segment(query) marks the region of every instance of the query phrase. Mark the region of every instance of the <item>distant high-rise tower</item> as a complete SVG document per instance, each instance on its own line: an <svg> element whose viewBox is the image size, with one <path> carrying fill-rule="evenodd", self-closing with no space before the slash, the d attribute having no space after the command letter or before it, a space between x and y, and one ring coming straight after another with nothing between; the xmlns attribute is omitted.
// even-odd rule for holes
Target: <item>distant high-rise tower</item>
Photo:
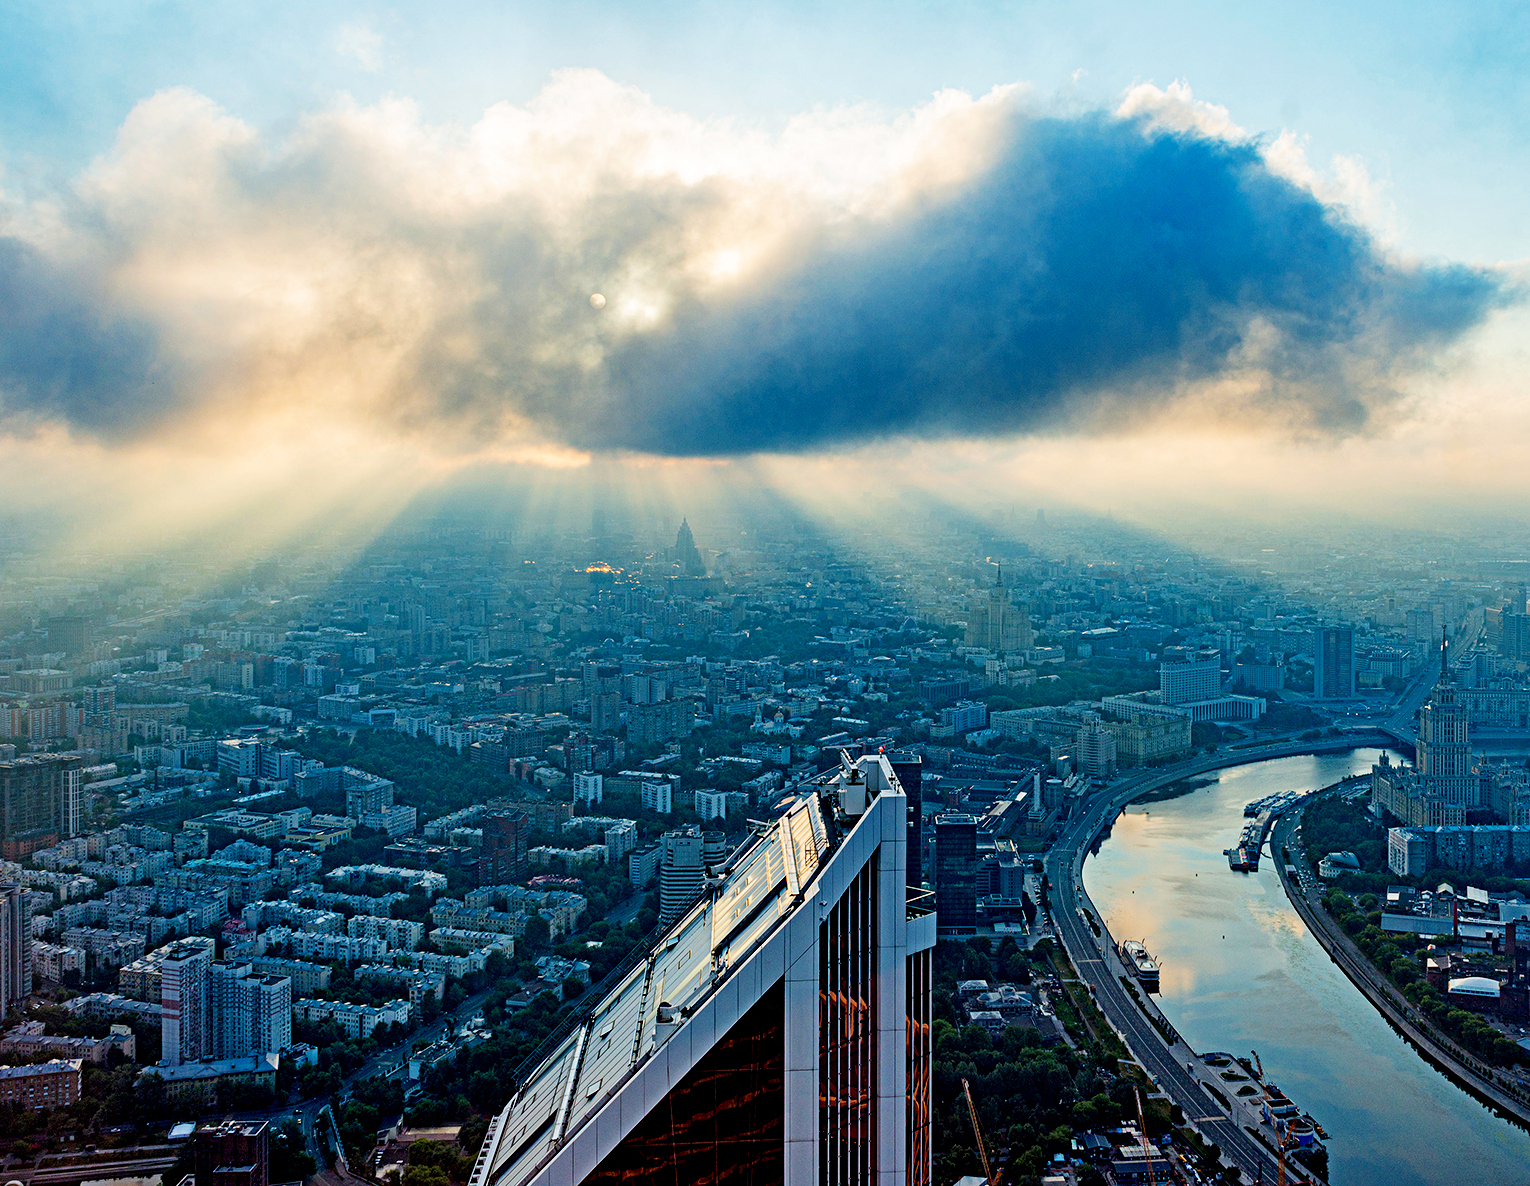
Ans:
<svg viewBox="0 0 1530 1186"><path fill-rule="evenodd" d="M621 698L619 692L594 692L589 695L591 729L598 733L614 733L620 728Z"/></svg>
<svg viewBox="0 0 1530 1186"><path fill-rule="evenodd" d="M209 997L213 1038L211 1054L218 1059L241 1058L279 1052L291 1045L292 985L291 978L253 974L251 965L234 961L217 961L210 964Z"/></svg>
<svg viewBox="0 0 1530 1186"><path fill-rule="evenodd" d="M666 833L661 838L660 895L660 922L668 922L680 916L696 899L702 890L704 863L704 843L698 827L690 827Z"/></svg>
<svg viewBox="0 0 1530 1186"><path fill-rule="evenodd" d="M26 905L27 891L23 886L0 886L0 1018L8 1016L32 990L30 918Z"/></svg>
<svg viewBox="0 0 1530 1186"><path fill-rule="evenodd" d="M479 886L502 885L525 877L528 864L528 837L530 829L530 818L526 813L511 810L486 817L482 822L481 858L478 863Z"/></svg>
<svg viewBox="0 0 1530 1186"><path fill-rule="evenodd" d="M1469 737L1468 709L1457 698L1454 678L1448 667L1446 643L1442 636L1440 678L1429 700L1420 710L1417 748L1417 768L1423 779L1427 794L1438 798L1449 804L1467 807L1476 805L1476 781L1472 776L1473 761Z"/></svg>
<svg viewBox="0 0 1530 1186"><path fill-rule="evenodd" d="M936 817L936 864L935 875L936 909L940 934L958 937L973 935L976 927L977 820L969 814L946 813Z"/></svg>
<svg viewBox="0 0 1530 1186"><path fill-rule="evenodd" d="M161 964L161 1060L171 1066L193 1063L212 1054L212 1031L209 993L210 987L211 953L206 947L177 942Z"/></svg>
<svg viewBox="0 0 1530 1186"><path fill-rule="evenodd" d="M1349 627L1321 627L1314 630L1314 699L1350 699L1356 695L1356 681L1354 655L1354 630Z"/></svg>
<svg viewBox="0 0 1530 1186"><path fill-rule="evenodd" d="M1008 654L1027 649L1033 645L1034 635L1031 627L1028 603L1011 603L1003 582L1002 568L998 568L994 584L983 597L974 599L974 603L969 611L965 641L968 646L982 647L991 651Z"/></svg>
<svg viewBox="0 0 1530 1186"><path fill-rule="evenodd" d="M706 575L706 568L695 545L693 536L687 520L683 519L677 534L673 557L675 562L680 565L685 575L698 577Z"/></svg>
<svg viewBox="0 0 1530 1186"><path fill-rule="evenodd" d="M63 652L72 657L78 657L84 654L86 642L86 627L85 618L78 616L61 616L48 619L47 626L50 650Z"/></svg>
<svg viewBox="0 0 1530 1186"><path fill-rule="evenodd" d="M23 859L38 849L54 844L78 832L81 758L75 755L50 754L24 756L0 763L0 855L12 860Z"/></svg>
<svg viewBox="0 0 1530 1186"><path fill-rule="evenodd" d="M1105 779L1114 773L1117 760L1115 734L1097 717L1080 726L1075 735L1075 756L1079 772L1093 779Z"/></svg>
<svg viewBox="0 0 1530 1186"><path fill-rule="evenodd" d="M1219 652L1207 649L1183 656L1175 660L1166 660L1160 664L1160 693L1163 704L1174 706L1197 703L1215 699L1221 694L1221 660Z"/></svg>

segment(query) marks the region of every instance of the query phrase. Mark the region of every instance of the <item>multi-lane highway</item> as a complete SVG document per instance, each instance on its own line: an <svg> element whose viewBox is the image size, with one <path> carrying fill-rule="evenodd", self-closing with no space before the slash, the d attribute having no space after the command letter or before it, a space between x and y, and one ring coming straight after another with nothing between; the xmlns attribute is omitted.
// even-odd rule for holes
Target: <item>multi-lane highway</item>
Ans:
<svg viewBox="0 0 1530 1186"><path fill-rule="evenodd" d="M1224 751L1139 775L1096 792L1074 813L1044 861L1050 884L1050 906L1055 930L1094 1001L1167 1097L1180 1106L1188 1120L1251 1180L1277 1180L1276 1157L1240 1127L1205 1089L1195 1071L1197 1056L1182 1040L1169 1045L1118 979L1121 969L1110 934L1081 884L1083 863L1096 838L1127 803L1150 791L1212 770L1281 757L1349 749L1365 742L1355 736L1317 741L1285 741L1234 751ZM1306 1175L1300 1166L1287 1162L1286 1175L1300 1182ZM1102 934L1097 938L1084 911L1095 918Z"/></svg>

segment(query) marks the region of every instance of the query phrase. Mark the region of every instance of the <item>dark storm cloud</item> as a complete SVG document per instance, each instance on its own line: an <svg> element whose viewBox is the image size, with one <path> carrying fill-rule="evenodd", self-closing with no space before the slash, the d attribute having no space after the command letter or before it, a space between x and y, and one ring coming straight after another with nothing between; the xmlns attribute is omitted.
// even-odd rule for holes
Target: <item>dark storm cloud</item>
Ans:
<svg viewBox="0 0 1530 1186"><path fill-rule="evenodd" d="M1196 414L1252 420L1299 433L1350 433L1370 426L1409 373L1437 365L1442 351L1516 296L1499 276L1465 267L1402 265L1332 207L1269 170L1255 144L1157 130L1106 114L1044 119L977 103L954 122L952 158L970 159L974 126L1000 147L974 178L902 200L893 216L864 217L761 174L700 172L694 181L645 163L676 121L607 81L579 74L558 92L587 123L566 124L552 100L545 135L524 136L544 115L485 116L497 151L440 144L391 108L321 117L291 144L271 147L196 94L167 91L134 110L115 155L92 171L69 203L68 267L18 239L0 236L0 422L12 428L53 421L110 443L157 432L174 417L239 415L253 407L300 408L306 417L361 418L381 432L432 435L455 449L538 435L579 447L695 456L821 450L883 437L993 436L1045 430L1097 431L1147 420L1192 392ZM777 201L786 208L769 267L729 291L688 285L710 253L775 222L757 213ZM657 328L638 330L617 314L645 282L664 314ZM601 315L587 301L600 288L612 301ZM592 133L614 124L626 130L609 144Z"/></svg>
<svg viewBox="0 0 1530 1186"><path fill-rule="evenodd" d="M1087 425L1106 395L1117 413L1152 412L1181 385L1252 364L1263 373L1263 409L1305 430L1356 431L1392 396L1391 382L1476 325L1509 295L1497 277L1461 266L1404 267L1383 257L1365 233L1301 188L1270 172L1254 147L1187 135L1145 134L1135 122L1099 117L1014 122L1012 139L997 163L965 191L892 225L822 241L791 270L727 305L686 303L665 332L631 339L609 357L606 397L555 428L578 444L685 455L807 450L885 435L990 435Z"/></svg>
<svg viewBox="0 0 1530 1186"><path fill-rule="evenodd" d="M70 274L26 243L0 235L0 413L13 425L59 420L103 437L151 423L174 402L176 387L172 371L160 362L156 333L145 321L113 312L88 278Z"/></svg>

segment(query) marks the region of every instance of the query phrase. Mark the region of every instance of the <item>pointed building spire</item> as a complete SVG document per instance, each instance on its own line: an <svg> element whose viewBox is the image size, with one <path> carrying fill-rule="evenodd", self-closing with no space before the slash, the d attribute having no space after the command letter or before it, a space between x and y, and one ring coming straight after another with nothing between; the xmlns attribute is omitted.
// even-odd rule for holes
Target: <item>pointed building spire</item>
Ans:
<svg viewBox="0 0 1530 1186"><path fill-rule="evenodd" d="M1441 669L1440 678L1441 682L1445 682L1448 678L1447 651L1446 629L1442 624L1442 638L1440 651L1441 655Z"/></svg>

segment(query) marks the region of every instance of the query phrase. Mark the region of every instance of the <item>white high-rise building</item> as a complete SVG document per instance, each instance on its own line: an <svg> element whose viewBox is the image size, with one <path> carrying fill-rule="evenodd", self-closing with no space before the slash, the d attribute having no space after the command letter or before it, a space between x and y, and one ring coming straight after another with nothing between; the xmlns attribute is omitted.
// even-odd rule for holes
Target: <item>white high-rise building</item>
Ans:
<svg viewBox="0 0 1530 1186"><path fill-rule="evenodd" d="M250 991L251 1021L251 1053L258 1055L279 1052L292 1045L292 982L290 978L267 975L252 978Z"/></svg>
<svg viewBox="0 0 1530 1186"><path fill-rule="evenodd" d="M727 818L727 792L714 789L699 789L694 792L696 814L704 821Z"/></svg>
<svg viewBox="0 0 1530 1186"><path fill-rule="evenodd" d="M1182 661L1162 663L1160 669L1160 690L1162 702L1168 705L1180 705L1213 700L1221 696L1221 661L1219 652L1208 651Z"/></svg>
<svg viewBox="0 0 1530 1186"><path fill-rule="evenodd" d="M574 802L592 806L600 804L603 800L603 774L591 772L580 772L573 775L574 793Z"/></svg>
<svg viewBox="0 0 1530 1186"><path fill-rule="evenodd" d="M210 1053L214 1058L225 1059L243 1057L250 1052L250 1012L244 1008L245 981L252 973L251 965L217 960L210 965L208 994L212 1020L213 1041Z"/></svg>
<svg viewBox="0 0 1530 1186"><path fill-rule="evenodd" d="M161 966L161 1060L167 1065L174 1066L196 1062L212 1053L211 1009L209 1001L211 953L206 947L178 942L170 948Z"/></svg>
<svg viewBox="0 0 1530 1186"><path fill-rule="evenodd" d="M213 1056L222 1059L241 1058L278 1052L291 1045L292 1013L292 986L290 978L255 974L250 964L226 961L211 963L209 992L212 1014Z"/></svg>
<svg viewBox="0 0 1530 1186"><path fill-rule="evenodd" d="M674 785L669 778L661 779L645 779L642 783L642 808L661 814L673 814L673 789Z"/></svg>
<svg viewBox="0 0 1530 1186"><path fill-rule="evenodd" d="M62 831L64 836L70 838L80 835L80 804L82 781L82 770L76 766L61 772L62 813Z"/></svg>
<svg viewBox="0 0 1530 1186"><path fill-rule="evenodd" d="M488 1130L468 1186L586 1186L620 1180L769 1182L853 1186L932 1186L932 965L937 919L927 906L906 900L907 798L887 758L863 756L794 798L772 824L754 831L705 896L686 909L659 942L572 1024L572 1030L526 1075Z"/></svg>
<svg viewBox="0 0 1530 1186"><path fill-rule="evenodd" d="M693 826L663 834L660 840L660 922L664 923L678 917L700 894L703 882L704 856L704 843L699 829Z"/></svg>
<svg viewBox="0 0 1530 1186"><path fill-rule="evenodd" d="M1080 726L1075 736L1076 759L1078 770L1089 778L1104 779L1114 773L1116 765L1116 743L1114 734L1100 719L1096 718Z"/></svg>

